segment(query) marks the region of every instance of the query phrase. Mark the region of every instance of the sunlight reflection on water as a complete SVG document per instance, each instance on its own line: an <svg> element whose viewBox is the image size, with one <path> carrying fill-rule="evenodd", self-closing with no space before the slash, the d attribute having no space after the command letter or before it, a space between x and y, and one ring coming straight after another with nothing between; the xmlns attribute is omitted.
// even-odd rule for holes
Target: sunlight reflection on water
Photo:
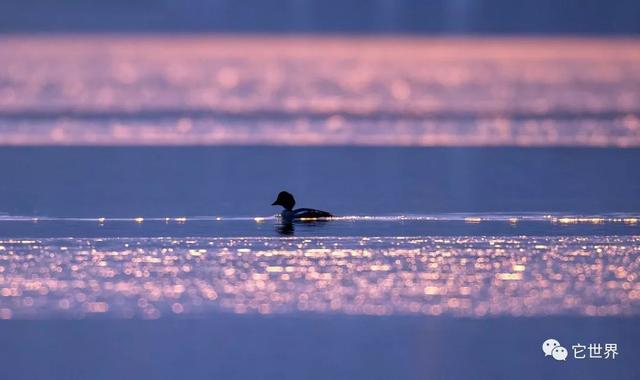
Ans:
<svg viewBox="0 0 640 380"><path fill-rule="evenodd" d="M82 318L96 315L114 318L157 318L165 316L200 316L223 312L234 313L289 314L294 313L396 315L414 314L481 317L493 315L528 316L555 315L637 315L640 311L640 236L540 237L459 237L411 237L216 238L195 238L3 239L0 243L0 318Z"/></svg>
<svg viewBox="0 0 640 380"><path fill-rule="evenodd" d="M409 145L424 146L514 145L521 146L640 146L640 50L636 39L521 39L353 38L307 37L303 38L219 37L80 36L54 37L26 37L2 37L0 45L0 144L99 144L104 145L159 144Z"/></svg>

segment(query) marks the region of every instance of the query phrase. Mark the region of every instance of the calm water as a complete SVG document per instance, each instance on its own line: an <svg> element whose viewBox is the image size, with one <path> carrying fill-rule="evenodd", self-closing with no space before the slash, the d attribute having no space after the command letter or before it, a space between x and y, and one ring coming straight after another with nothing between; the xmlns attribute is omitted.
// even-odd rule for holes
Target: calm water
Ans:
<svg viewBox="0 0 640 380"><path fill-rule="evenodd" d="M640 159L637 149L389 148L164 147L40 148L2 148L0 166L6 174L0 193L5 214L0 217L1 258L0 263L0 309L4 318L132 317L207 316L223 313L364 315L531 316L637 316L640 294L636 273L640 232L639 177L634 174ZM335 220L282 226L270 203L282 187L299 194L299 204L327 209L338 215Z"/></svg>
<svg viewBox="0 0 640 380"><path fill-rule="evenodd" d="M637 40L515 39L370 39L218 37L66 37L1 37L0 52L0 314L0 339L5 342L0 377L15 378L155 377L230 378L556 378L633 378L637 368L640 303L638 268L640 261L640 149L640 58ZM564 342L617 342L622 352L618 362L593 361L560 363L545 361L539 344L552 335ZM339 217L332 221L282 226L270 205L279 190L294 192L299 206L326 209Z"/></svg>

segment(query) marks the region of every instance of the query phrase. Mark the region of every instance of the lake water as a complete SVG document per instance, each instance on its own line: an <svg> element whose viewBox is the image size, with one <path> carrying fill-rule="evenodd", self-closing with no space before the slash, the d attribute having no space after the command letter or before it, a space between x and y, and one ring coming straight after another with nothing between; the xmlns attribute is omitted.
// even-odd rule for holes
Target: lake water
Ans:
<svg viewBox="0 0 640 380"><path fill-rule="evenodd" d="M66 36L62 37L2 37L0 52L0 304L3 378L113 378L117 377L332 378L634 378L640 349L638 266L640 262L640 121L640 56L636 40L514 39L346 39L318 38ZM551 336L569 344L618 343L621 353L617 359L557 362L542 355L541 343ZM337 219L282 226L271 203L284 188L295 195L299 206L326 209Z"/></svg>
<svg viewBox="0 0 640 380"><path fill-rule="evenodd" d="M2 179L0 203L5 214L0 217L0 318L0 336L7 346L2 372L12 378L83 376L103 367L95 379L125 376L171 378L186 374L193 378L222 377L348 377L467 378L477 376L534 378L563 374L564 378L634 377L636 367L632 358L640 352L638 263L640 234L637 167L640 155L636 149L568 148L516 148L164 147L7 147L0 149ZM539 345L550 336L566 342L611 342L619 344L621 355L614 361L570 361L563 368L543 356ZM282 227L270 202L283 187L297 194L299 205L327 209L339 216L336 220Z"/></svg>
<svg viewBox="0 0 640 380"><path fill-rule="evenodd" d="M169 36L100 35L94 36L28 36L0 37L0 144L180 145L365 145L422 146L640 146L640 52L640 44L636 39L506 38L399 38L218 36Z"/></svg>
<svg viewBox="0 0 640 380"><path fill-rule="evenodd" d="M468 317L574 315L586 316L637 315L640 307L640 287L637 276L640 236L585 236L527 237L456 236L446 237L183 238L82 238L19 240L1 240L2 298L0 318L79 318L99 315L108 317L157 319L163 316L206 316L217 313L391 315L464 316Z"/></svg>

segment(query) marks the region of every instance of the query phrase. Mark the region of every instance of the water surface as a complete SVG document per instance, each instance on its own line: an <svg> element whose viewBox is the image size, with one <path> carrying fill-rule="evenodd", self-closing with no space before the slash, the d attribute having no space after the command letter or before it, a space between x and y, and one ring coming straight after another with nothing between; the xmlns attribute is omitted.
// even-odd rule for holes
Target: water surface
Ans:
<svg viewBox="0 0 640 380"><path fill-rule="evenodd" d="M640 306L639 266L640 166L640 50L636 39L480 38L475 39L191 36L26 36L0 37L0 319L0 339L5 343L0 368L2 378L177 378L417 378L635 378ZM618 342L621 353L619 360L555 362L541 356L540 343L551 336L568 343ZM283 188L297 195L298 206L325 209L339 216L335 220L288 226L280 224L270 203Z"/></svg>
<svg viewBox="0 0 640 380"><path fill-rule="evenodd" d="M453 237L235 238L188 238L6 239L0 240L0 318L21 318L81 317L99 314L115 317L159 318L164 314L198 316L227 312L235 313L286 314L310 313L325 314L406 315L410 314L484 317L494 315L521 316L569 315L600 316L638 315L640 311L640 286L637 275L640 258L640 236L516 237L484 236Z"/></svg>
<svg viewBox="0 0 640 380"><path fill-rule="evenodd" d="M45 144L68 145L345 145L442 146L608 146L627 147L640 145L640 68L639 42L635 39L505 38L370 38L219 36L104 36L0 37L0 144L17 145Z"/></svg>

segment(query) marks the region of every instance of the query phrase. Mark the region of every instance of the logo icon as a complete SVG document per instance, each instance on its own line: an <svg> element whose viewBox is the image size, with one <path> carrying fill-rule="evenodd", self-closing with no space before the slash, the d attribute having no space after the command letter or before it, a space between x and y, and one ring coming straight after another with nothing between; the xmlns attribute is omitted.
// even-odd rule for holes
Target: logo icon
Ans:
<svg viewBox="0 0 640 380"><path fill-rule="evenodd" d="M542 347L543 353L544 351L545 356L552 356L555 360L562 361L566 361L568 354L567 348L561 346L558 340L554 339L548 339L543 342Z"/></svg>
<svg viewBox="0 0 640 380"><path fill-rule="evenodd" d="M552 357L555 359L559 361L566 361L568 354L568 353L567 349L561 346L554 348L552 352Z"/></svg>

